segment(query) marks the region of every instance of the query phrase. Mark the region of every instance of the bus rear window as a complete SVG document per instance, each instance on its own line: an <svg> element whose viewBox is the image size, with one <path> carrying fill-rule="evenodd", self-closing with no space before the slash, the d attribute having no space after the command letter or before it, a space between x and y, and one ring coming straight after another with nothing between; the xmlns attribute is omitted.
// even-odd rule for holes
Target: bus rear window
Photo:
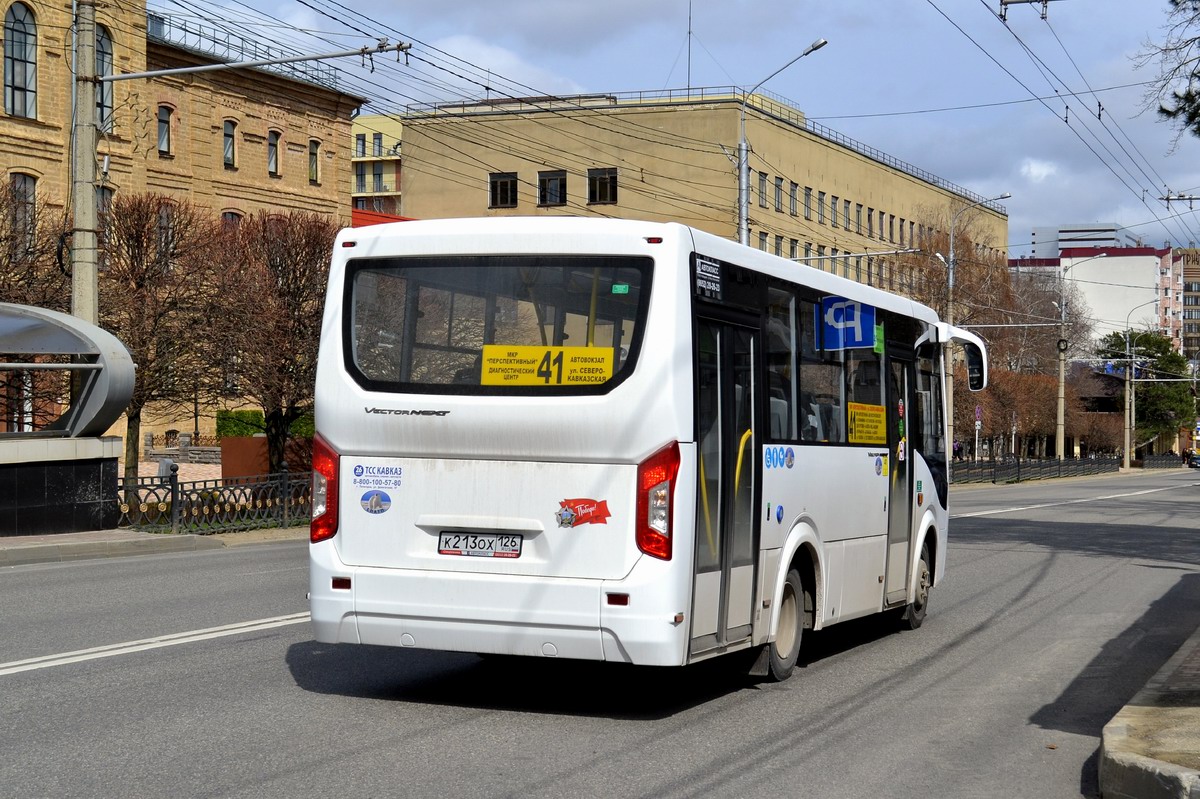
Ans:
<svg viewBox="0 0 1200 799"><path fill-rule="evenodd" d="M371 390L471 393L599 393L625 378L635 362L643 329L653 261L645 257L524 255L421 257L353 260L347 266L343 323L346 367L359 384Z"/></svg>

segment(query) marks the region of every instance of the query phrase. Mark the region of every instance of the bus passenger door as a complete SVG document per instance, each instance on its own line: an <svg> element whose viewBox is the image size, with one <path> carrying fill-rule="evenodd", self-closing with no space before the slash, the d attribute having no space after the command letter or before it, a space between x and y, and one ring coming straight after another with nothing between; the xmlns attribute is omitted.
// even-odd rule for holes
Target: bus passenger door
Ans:
<svg viewBox="0 0 1200 799"><path fill-rule="evenodd" d="M758 336L756 329L701 318L696 325L697 347L698 499L691 639L692 655L719 649L750 638L754 599L758 515L756 511L759 476L756 425L757 410Z"/></svg>
<svg viewBox="0 0 1200 799"><path fill-rule="evenodd" d="M887 405L888 442L890 457L887 552L885 591L885 606L891 606L906 600L912 539L912 504L913 500L909 420L915 399L913 365L911 358L905 358L889 353L888 380L886 401Z"/></svg>

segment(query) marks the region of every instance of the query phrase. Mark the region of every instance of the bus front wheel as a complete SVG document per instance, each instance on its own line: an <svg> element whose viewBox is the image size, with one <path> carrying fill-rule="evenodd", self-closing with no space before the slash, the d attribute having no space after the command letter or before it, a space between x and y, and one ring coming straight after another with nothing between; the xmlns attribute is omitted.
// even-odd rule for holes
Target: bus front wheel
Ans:
<svg viewBox="0 0 1200 799"><path fill-rule="evenodd" d="M786 680L794 669L798 659L804 626L805 603L805 591L800 574L796 569L791 569L787 575L780 600L778 628L775 639L769 646L769 673L771 678L776 681Z"/></svg>
<svg viewBox="0 0 1200 799"><path fill-rule="evenodd" d="M916 588L913 601L906 606L902 616L901 624L904 629L915 630L921 626L927 613L930 586L932 578L930 569L931 563L928 546L923 545L919 561L917 565Z"/></svg>

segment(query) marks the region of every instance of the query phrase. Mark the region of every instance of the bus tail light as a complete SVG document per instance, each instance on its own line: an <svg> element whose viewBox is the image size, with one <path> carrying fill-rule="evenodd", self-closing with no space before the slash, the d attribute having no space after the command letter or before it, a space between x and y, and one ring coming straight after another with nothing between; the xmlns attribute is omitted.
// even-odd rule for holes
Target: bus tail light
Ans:
<svg viewBox="0 0 1200 799"><path fill-rule="evenodd" d="M639 549L646 554L665 560L672 559L672 501L674 485L680 465L680 451L677 441L655 453L638 466L637 479L637 513L636 542Z"/></svg>
<svg viewBox="0 0 1200 799"><path fill-rule="evenodd" d="M317 543L331 538L337 533L338 523L338 482L339 454L317 433L313 438L312 451L312 517L310 525L310 542Z"/></svg>

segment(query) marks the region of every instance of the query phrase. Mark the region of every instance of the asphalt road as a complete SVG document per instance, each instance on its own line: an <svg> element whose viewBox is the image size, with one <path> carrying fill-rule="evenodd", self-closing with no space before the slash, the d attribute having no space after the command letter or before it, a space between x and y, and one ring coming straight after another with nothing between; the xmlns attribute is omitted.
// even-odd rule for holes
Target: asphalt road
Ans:
<svg viewBox="0 0 1200 799"><path fill-rule="evenodd" d="M1094 795L1100 729L1200 623L1200 473L1177 471L1120 478L1079 479L1014 486L955 489L948 581L934 592L929 617L921 630L902 634L877 620L854 622L811 636L804 665L787 684L758 684L738 676L728 662L661 670L315 644L305 623L306 547L301 543L0 569L0 796L440 796L565 796L1068 797Z"/></svg>

